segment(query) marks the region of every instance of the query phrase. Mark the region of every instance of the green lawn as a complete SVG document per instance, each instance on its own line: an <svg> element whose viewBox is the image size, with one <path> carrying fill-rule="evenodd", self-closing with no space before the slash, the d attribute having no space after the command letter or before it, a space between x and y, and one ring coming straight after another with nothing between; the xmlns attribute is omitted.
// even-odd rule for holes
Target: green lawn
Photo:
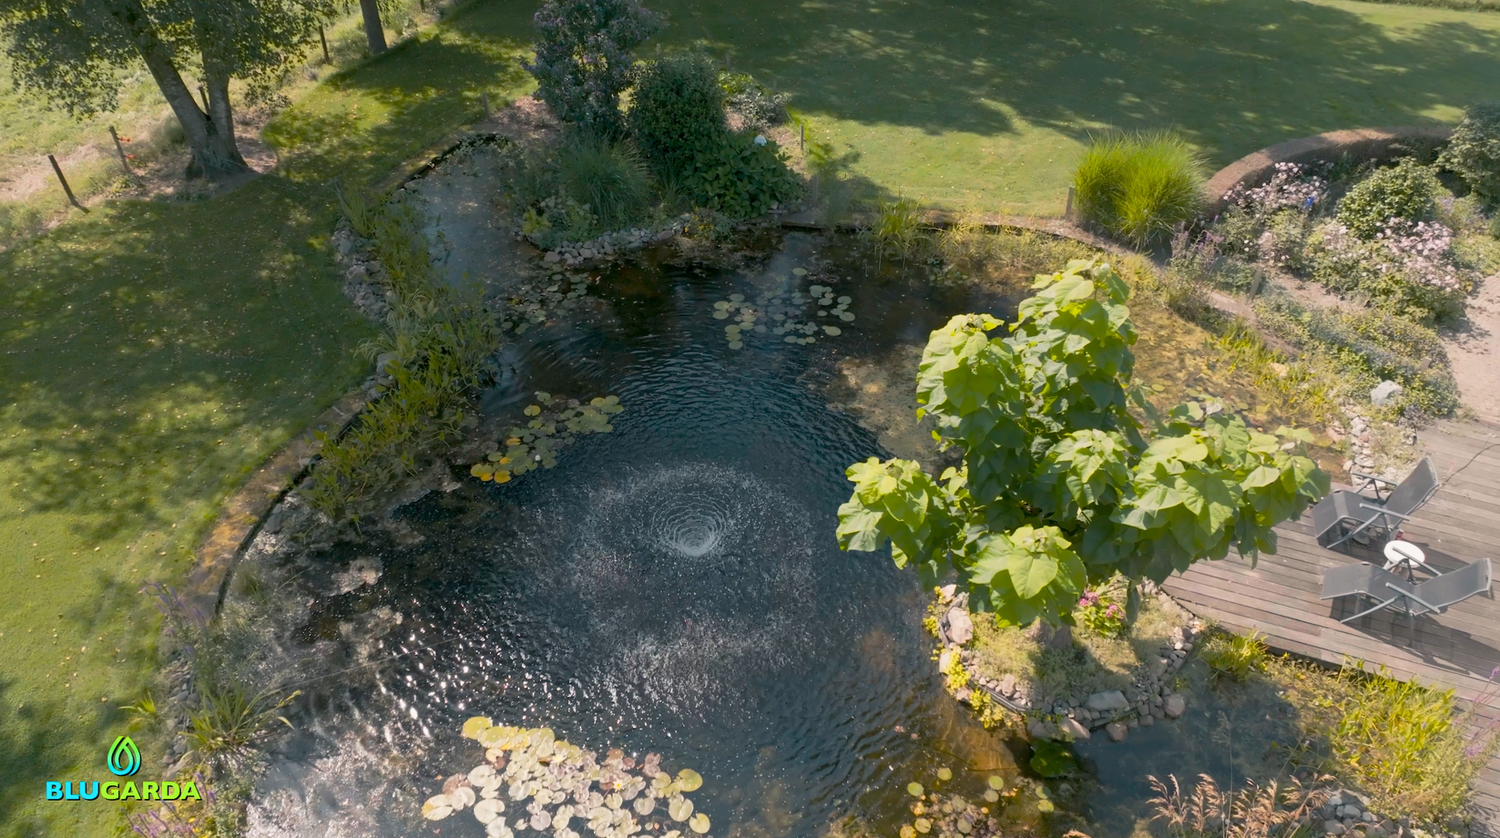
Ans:
<svg viewBox="0 0 1500 838"><path fill-rule="evenodd" d="M792 95L794 107L812 117L820 135L857 159L853 168L880 188L929 203L1060 215L1071 169L1090 132L1108 126L1136 129L1178 128L1201 147L1216 167L1278 140L1342 128L1453 121L1471 100L1500 97L1500 15L1330 0L985 0L933 3L916 0L764 0L752 4L656 0L648 4L672 15L665 39L677 44L698 42Z"/></svg>

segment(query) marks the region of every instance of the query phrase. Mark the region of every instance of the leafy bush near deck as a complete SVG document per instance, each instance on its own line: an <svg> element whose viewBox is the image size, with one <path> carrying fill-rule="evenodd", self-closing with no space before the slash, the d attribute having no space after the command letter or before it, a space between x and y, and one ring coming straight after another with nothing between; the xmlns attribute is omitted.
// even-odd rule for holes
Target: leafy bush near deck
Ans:
<svg viewBox="0 0 1500 838"><path fill-rule="evenodd" d="M663 180L672 180L688 169L697 158L712 151L728 131L724 107L725 97L712 62L701 54L685 54L665 57L646 64L637 77L628 119L632 137L654 173Z"/></svg>

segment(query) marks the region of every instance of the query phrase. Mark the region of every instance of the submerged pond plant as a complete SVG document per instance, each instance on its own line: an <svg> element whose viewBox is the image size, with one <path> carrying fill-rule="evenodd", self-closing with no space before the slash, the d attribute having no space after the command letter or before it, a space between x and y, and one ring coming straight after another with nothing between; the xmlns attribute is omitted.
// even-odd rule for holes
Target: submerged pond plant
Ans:
<svg viewBox="0 0 1500 838"><path fill-rule="evenodd" d="M488 717L473 717L464 723L463 735L485 747L485 761L465 773L453 774L444 782L442 792L427 799L421 810L423 817L436 822L468 809L484 827L487 838L512 838L518 829L552 833L555 838L579 838L583 828L599 838L624 838L634 835L682 838L685 829L699 835L708 833L712 822L685 795L702 787L703 779L695 770L681 769L674 777L660 768L661 755L650 753L639 761L617 749L609 750L601 762L597 754L556 738L552 729L495 726Z"/></svg>
<svg viewBox="0 0 1500 838"><path fill-rule="evenodd" d="M999 802L1006 785L1004 778L992 774L988 780L982 803L975 802L960 794L929 791L920 783L914 781L907 786L907 791L916 800L909 806L915 820L902 826L899 831L900 838L915 838L919 835L930 835L939 838L986 838L1002 835L1002 826L992 807ZM954 776L950 768L943 767L938 770L938 782L947 782ZM1006 794L1012 798L1019 788L1012 788Z"/></svg>
<svg viewBox="0 0 1500 838"><path fill-rule="evenodd" d="M617 395L596 397L585 403L538 390L535 402L522 411L530 419L524 426L511 427L502 443L504 447L488 454L485 461L471 465L470 474L482 481L504 483L535 468L551 468L557 465L557 454L581 436L614 431L608 418L624 410Z"/></svg>

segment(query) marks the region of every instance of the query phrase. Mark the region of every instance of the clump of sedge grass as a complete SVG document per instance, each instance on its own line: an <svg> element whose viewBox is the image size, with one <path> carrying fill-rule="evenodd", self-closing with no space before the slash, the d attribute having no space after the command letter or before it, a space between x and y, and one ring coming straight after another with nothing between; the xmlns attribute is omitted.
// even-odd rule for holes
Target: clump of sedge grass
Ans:
<svg viewBox="0 0 1500 838"><path fill-rule="evenodd" d="M1201 203L1200 189L1205 169L1201 155L1185 139L1170 133L1131 134L1119 133L1094 139L1074 174L1075 202L1083 216L1112 235L1139 247L1159 244L1169 239L1175 229L1198 214Z"/></svg>

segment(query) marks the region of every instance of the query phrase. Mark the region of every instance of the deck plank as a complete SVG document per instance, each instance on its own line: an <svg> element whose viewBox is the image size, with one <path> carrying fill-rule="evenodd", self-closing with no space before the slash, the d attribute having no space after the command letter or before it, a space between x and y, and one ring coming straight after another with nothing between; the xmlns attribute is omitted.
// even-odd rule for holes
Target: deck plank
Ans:
<svg viewBox="0 0 1500 838"><path fill-rule="evenodd" d="M1452 690L1466 707L1491 686L1491 676L1500 665L1500 601L1494 592L1465 601L1440 615L1420 618L1410 627L1406 618L1386 612L1345 625L1337 618L1354 612L1344 603L1320 601L1323 571L1353 561L1382 562L1378 541L1336 552L1317 545L1308 516L1278 527L1278 554L1261 556L1255 567L1237 558L1196 564L1185 574L1169 579L1164 589L1191 611L1236 632L1258 631L1270 647L1336 666L1348 659L1364 660L1368 666L1384 666L1396 676ZM1442 422L1420 433L1421 452L1433 459L1441 481L1438 491L1404 528L1405 537L1423 548L1435 569L1448 570L1485 556L1500 563L1500 426L1474 422ZM1500 838L1500 759L1496 757L1474 783L1475 834ZM1500 707L1483 705L1474 709L1479 724L1500 721Z"/></svg>

